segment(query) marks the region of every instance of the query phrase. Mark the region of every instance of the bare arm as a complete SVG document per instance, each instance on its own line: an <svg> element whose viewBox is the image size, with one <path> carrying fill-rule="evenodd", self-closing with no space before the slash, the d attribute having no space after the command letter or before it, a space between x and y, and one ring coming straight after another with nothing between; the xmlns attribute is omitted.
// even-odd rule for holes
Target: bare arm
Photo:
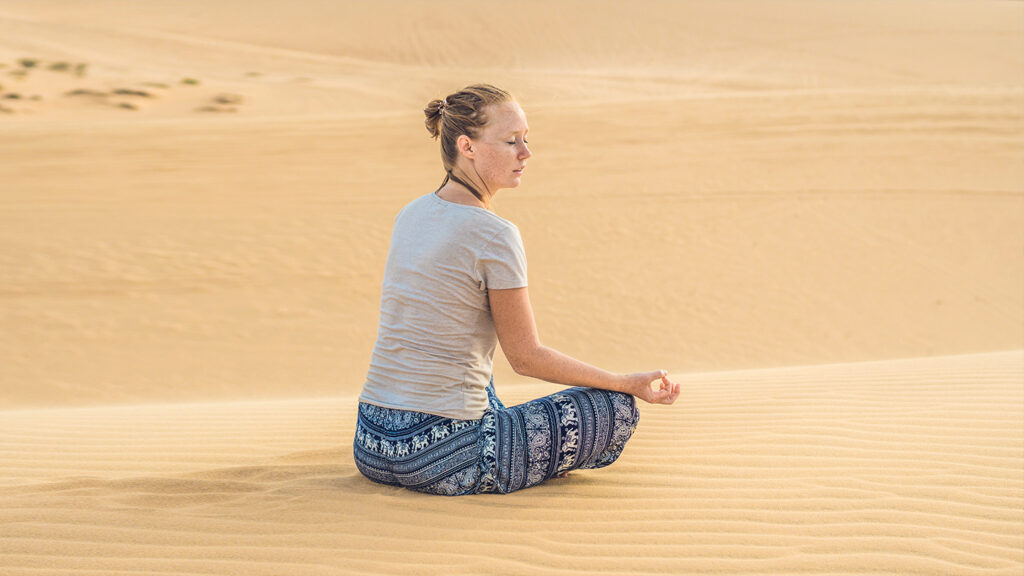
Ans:
<svg viewBox="0 0 1024 576"><path fill-rule="evenodd" d="M518 374L570 386L584 386L631 394L651 403L672 404L679 395L679 385L670 381L664 370L626 374L615 374L575 359L541 343L538 334L527 287L488 291L492 315L500 344L510 364ZM651 382L660 381L658 390L651 388Z"/></svg>

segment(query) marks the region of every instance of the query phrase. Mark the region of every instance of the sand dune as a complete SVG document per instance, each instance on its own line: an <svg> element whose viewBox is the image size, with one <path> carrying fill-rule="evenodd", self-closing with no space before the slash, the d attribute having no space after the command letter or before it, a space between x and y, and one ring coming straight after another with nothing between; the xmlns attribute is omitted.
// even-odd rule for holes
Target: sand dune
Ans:
<svg viewBox="0 0 1024 576"><path fill-rule="evenodd" d="M538 108L529 115L536 154L521 188L498 195L498 212L519 224L530 260L531 290L542 336L566 352L623 372L661 365L675 372L767 367L1024 348L1024 119L1024 91L935 92L927 93L814 94ZM0 366L0 401L15 406L330 394L359 387L375 334L380 280L392 220L399 206L440 183L435 145L426 137L415 107L406 114L359 118L250 116L249 91L239 90L247 99L236 114L145 117L152 110L110 111L73 123L43 115L12 115L0 144L0 179L6 183L0 240L0 289L8 300L0 346L11 353Z"/></svg>
<svg viewBox="0 0 1024 576"><path fill-rule="evenodd" d="M1024 351L907 360L678 375L687 392L681 407L642 407L640 428L619 462L606 470L574 472L567 478L507 496L439 498L378 485L361 477L351 463L353 397L284 401L9 411L0 413L0 466L5 472L0 489L0 561L5 574L166 573L187 574L510 573L766 573L1019 574L1024 564ZM505 398L516 401L551 391L554 385L498 385Z"/></svg>
<svg viewBox="0 0 1024 576"><path fill-rule="evenodd" d="M1024 3L997 1L499 1L178 0L7 0L0 4L0 573L6 574L687 573L1021 574L1024 561ZM351 464L352 411L375 337L381 276L393 217L403 204L440 184L439 152L421 125L426 101L480 80L514 91L529 116L533 154L521 186L498 195L496 211L519 225L529 257L531 296L544 343L613 371L668 368L686 387L677 407L645 407L637 435L617 465L502 498L438 499L372 485ZM499 353L496 378L507 401L523 400L558 388L516 377Z"/></svg>

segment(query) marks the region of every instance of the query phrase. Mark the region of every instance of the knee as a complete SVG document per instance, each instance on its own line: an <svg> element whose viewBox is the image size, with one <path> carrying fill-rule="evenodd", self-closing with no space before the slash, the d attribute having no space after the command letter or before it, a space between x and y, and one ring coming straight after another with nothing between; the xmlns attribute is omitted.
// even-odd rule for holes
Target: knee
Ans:
<svg viewBox="0 0 1024 576"><path fill-rule="evenodd" d="M626 405L624 409L625 416L624 421L628 424L630 437L635 430L639 422L640 417L637 402L635 397L629 394L623 394L625 397L625 401Z"/></svg>
<svg viewBox="0 0 1024 576"><path fill-rule="evenodd" d="M629 394L618 392L606 392L612 406L613 418L613 422L617 435L623 442L631 437L639 422L639 412L636 398Z"/></svg>
<svg viewBox="0 0 1024 576"><path fill-rule="evenodd" d="M637 406L636 399L631 395L623 393L603 391L611 406L610 422L612 426L606 443L600 446L592 461L581 468L600 468L611 464L616 461L633 435L639 421L639 413Z"/></svg>

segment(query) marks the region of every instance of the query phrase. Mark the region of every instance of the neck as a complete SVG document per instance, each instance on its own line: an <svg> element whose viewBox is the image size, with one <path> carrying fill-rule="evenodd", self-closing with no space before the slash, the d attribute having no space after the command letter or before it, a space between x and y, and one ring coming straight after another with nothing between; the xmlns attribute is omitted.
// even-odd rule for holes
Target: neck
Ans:
<svg viewBox="0 0 1024 576"><path fill-rule="evenodd" d="M490 208L482 202L470 191L464 187L453 182L450 182L438 189L437 194L442 198L450 202L488 209Z"/></svg>
<svg viewBox="0 0 1024 576"><path fill-rule="evenodd" d="M488 195L487 192L474 182L472 184L457 175L454 170L449 172L442 187L438 191L439 195L444 199L462 204L475 206L490 209L489 200L494 195Z"/></svg>

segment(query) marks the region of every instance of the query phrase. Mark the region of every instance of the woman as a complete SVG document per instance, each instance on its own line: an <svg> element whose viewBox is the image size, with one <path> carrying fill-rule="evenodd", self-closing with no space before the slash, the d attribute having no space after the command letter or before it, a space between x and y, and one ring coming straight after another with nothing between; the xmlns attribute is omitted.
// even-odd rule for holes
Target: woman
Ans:
<svg viewBox="0 0 1024 576"><path fill-rule="evenodd" d="M490 211L490 202L499 189L517 187L531 153L527 145L528 126L522 109L508 92L480 83L430 103L425 110L427 131L441 142L442 161L447 174L439 189L409 202L396 217L384 276L378 336L358 407L354 454L358 469L371 480L435 494L508 493L578 469L606 467L618 457L639 421L634 396L651 403L672 404L679 394L679 386L668 379L665 370L619 375L602 370L540 344L528 295L525 253L517 226ZM491 370L497 341L517 374L577 387L507 409L495 395Z"/></svg>

